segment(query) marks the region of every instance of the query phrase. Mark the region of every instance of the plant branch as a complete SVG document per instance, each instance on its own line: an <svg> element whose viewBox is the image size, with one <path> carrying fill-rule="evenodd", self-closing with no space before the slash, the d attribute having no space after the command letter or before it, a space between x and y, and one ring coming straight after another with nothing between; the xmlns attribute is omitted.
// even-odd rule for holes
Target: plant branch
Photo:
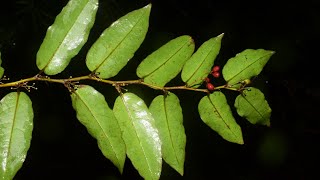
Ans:
<svg viewBox="0 0 320 180"><path fill-rule="evenodd" d="M34 86L30 86L26 85L30 82L35 81L43 81L62 84L68 87L82 80L91 80L100 82L112 85L116 87L125 86L132 84L138 84L146 86L156 90L168 91L171 90L184 90L202 92L206 93L210 93L210 91L206 89L198 89L185 86L179 86L163 87L157 86L143 82L143 79L134 80L116 81L102 79L93 74L87 75L86 76L72 77L64 79L53 79L47 76L43 76L38 74L37 75L29 78L23 79L16 81L5 83L0 81L0 88L9 87L19 89L17 88L23 87L29 90L31 89L29 88ZM223 89L227 89L235 91L238 91L238 89L232 88L224 85L222 86L215 87L215 90Z"/></svg>

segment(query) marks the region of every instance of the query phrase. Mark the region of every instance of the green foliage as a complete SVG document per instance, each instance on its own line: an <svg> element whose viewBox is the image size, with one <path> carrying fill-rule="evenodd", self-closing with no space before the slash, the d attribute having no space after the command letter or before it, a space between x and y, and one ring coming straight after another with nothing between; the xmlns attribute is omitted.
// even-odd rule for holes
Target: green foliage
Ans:
<svg viewBox="0 0 320 180"><path fill-rule="evenodd" d="M186 141L186 137L184 128L183 123L183 115L179 100L177 96L171 92L166 95L160 95L155 98L152 102L149 108L152 114L155 119L155 123L156 127L159 131L160 139L162 143L162 155L164 160L172 167L183 176L184 169L185 151Z"/></svg>
<svg viewBox="0 0 320 180"><path fill-rule="evenodd" d="M21 167L26 157L30 144L32 134L33 124L33 115L32 102L26 94L22 92L11 92L1 99L0 104L0 180L9 180L13 178L17 172Z"/></svg>
<svg viewBox="0 0 320 180"><path fill-rule="evenodd" d="M144 82L149 83L153 85L160 86L162 87L176 76L178 75L186 61L187 61L192 54L194 50L194 43L191 37L185 35L174 39L169 42L161 47L146 58L140 64L137 69L137 73L138 77L143 78Z"/></svg>
<svg viewBox="0 0 320 180"><path fill-rule="evenodd" d="M114 76L118 74L119 72L127 63L133 56L135 52L140 46L144 39L148 30L149 22L149 17L151 8L151 4L130 13L129 13L113 23L113 24L102 33L100 37L90 49L87 55L87 59L86 64L90 71L96 72L100 78L109 78Z"/></svg>
<svg viewBox="0 0 320 180"><path fill-rule="evenodd" d="M90 86L86 85L80 87L75 91L71 95L73 108L77 111L77 117L81 123L85 126L90 134L97 139L99 147L103 154L115 164L118 168L120 172L122 172L126 156L125 153L125 145L122 139L121 134L120 128L116 119L112 111L107 104L103 95Z"/></svg>
<svg viewBox="0 0 320 180"><path fill-rule="evenodd" d="M248 49L229 59L221 71L227 83L210 89L199 89L207 76L211 73L211 69L220 50L223 34L213 37L202 44L197 51L193 54L195 47L192 37L185 35L173 39L145 58L137 68L136 73L140 79L136 80L113 81L108 78L116 76L132 57L144 40L148 30L151 4L137 10L133 11L122 17L107 28L90 48L86 57L86 64L91 73L86 76L62 79L52 79L42 74L54 75L63 71L68 65L70 61L80 50L87 40L90 30L93 25L98 7L98 0L70 0L57 17L52 26L50 26L37 54L36 64L41 71L35 76L17 81L5 83L1 82L5 77L0 80L0 87L11 87L20 89L7 95L0 101L0 178L4 180L12 179L16 173L20 169L25 158L30 144L33 125L33 114L31 101L25 93L19 91L23 87L29 91L34 87L27 84L32 81L43 81L63 84L71 93L72 105L80 122L86 127L91 136L95 138L101 151L122 173L127 156L142 177L146 179L156 180L160 178L162 167L162 159L180 174L184 175L186 136L183 124L183 113L179 99L172 91L177 90L187 90L205 94L198 104L198 109L201 120L227 141L239 144L244 144L241 128L236 121L222 89L235 91L240 94L235 100L234 105L239 115L245 118L253 124L270 125L271 110L262 92L254 87L246 87L249 83L251 78L259 74L274 52L261 49L256 50ZM155 97L149 108L141 98L130 92L124 92L122 87L132 84L144 85L164 93ZM112 110L108 105L104 96L92 87L79 82L83 80L90 80L114 86L119 94ZM166 84L176 77L180 72L183 84L178 86L165 87ZM0 66L0 79L5 70Z"/></svg>
<svg viewBox="0 0 320 180"><path fill-rule="evenodd" d="M261 49L256 50L250 49L248 49L238 54L234 57L229 59L223 68L222 73L224 78L228 83L229 85L233 85L244 80L252 78L253 76L257 76L262 70L265 65L268 61L269 59L274 53L275 52Z"/></svg>
<svg viewBox="0 0 320 180"><path fill-rule="evenodd" d="M78 54L78 53L84 44L87 40L90 30L94 23L96 12L98 8L98 0L70 0L60 13L56 18L52 26L50 26L37 54L37 64L38 68L44 72L49 75L54 75L59 73L63 71L67 66L73 57Z"/></svg>
<svg viewBox="0 0 320 180"><path fill-rule="evenodd" d="M266 101L263 93L258 89L251 87L244 90L243 90L242 94L238 95L235 101L234 107L235 106L239 115L246 118L250 123L255 124L260 124L270 126L270 123L271 109Z"/></svg>
<svg viewBox="0 0 320 180"><path fill-rule="evenodd" d="M198 106L198 110L201 118L208 126L214 130L221 136L226 140L232 142L240 144L244 144L240 126L237 124L233 116L230 108L227 102L225 95L221 92L218 91L213 93L208 96L203 97L200 101Z"/></svg>
<svg viewBox="0 0 320 180"><path fill-rule="evenodd" d="M113 111L120 125L123 134L122 135L124 141L126 145L126 150L127 154L135 168L137 169L141 176L147 179L159 179L161 172L162 163L161 148L161 142L159 137L159 133L155 125L154 119L148 108L142 99L132 93L126 93L121 95L116 99Z"/></svg>
<svg viewBox="0 0 320 180"><path fill-rule="evenodd" d="M2 62L1 55L1 51L0 54L0 77L1 79L4 73L4 69L5 68L1 67Z"/></svg>
<svg viewBox="0 0 320 180"><path fill-rule="evenodd" d="M215 59L219 53L221 45L221 40L223 36L223 34L222 34L218 36L209 40L202 44L199 48L185 64L182 70L181 77L188 87L192 87L195 88L199 87L210 72L213 65Z"/></svg>

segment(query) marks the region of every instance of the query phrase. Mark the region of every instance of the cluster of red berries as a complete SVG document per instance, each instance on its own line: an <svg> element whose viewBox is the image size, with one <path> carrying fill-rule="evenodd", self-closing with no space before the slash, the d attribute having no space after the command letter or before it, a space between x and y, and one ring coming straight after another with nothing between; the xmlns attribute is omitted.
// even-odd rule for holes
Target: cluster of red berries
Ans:
<svg viewBox="0 0 320 180"><path fill-rule="evenodd" d="M211 72L211 75L215 78L219 78L220 76L220 71L219 73L220 69L220 66L214 66ZM209 77L206 77L205 80L207 89L210 91L213 91L215 87L214 86L210 81L211 81Z"/></svg>

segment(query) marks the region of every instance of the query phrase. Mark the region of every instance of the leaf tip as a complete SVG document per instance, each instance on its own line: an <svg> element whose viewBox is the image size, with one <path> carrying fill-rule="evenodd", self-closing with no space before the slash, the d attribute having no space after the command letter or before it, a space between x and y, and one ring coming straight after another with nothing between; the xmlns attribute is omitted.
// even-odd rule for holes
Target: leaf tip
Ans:
<svg viewBox="0 0 320 180"><path fill-rule="evenodd" d="M150 3L143 8L147 9L151 9L152 5L152 3Z"/></svg>
<svg viewBox="0 0 320 180"><path fill-rule="evenodd" d="M224 35L224 33L222 33L216 37L218 37L218 38L222 39Z"/></svg>
<svg viewBox="0 0 320 180"><path fill-rule="evenodd" d="M232 142L240 145L244 145L244 142L243 138L240 138Z"/></svg>

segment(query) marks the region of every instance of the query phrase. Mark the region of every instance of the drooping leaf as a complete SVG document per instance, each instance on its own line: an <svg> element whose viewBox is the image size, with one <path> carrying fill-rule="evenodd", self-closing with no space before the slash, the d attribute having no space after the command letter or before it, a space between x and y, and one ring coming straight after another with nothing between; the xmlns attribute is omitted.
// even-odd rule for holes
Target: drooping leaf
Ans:
<svg viewBox="0 0 320 180"><path fill-rule="evenodd" d="M93 137L97 139L98 145L104 156L111 160L113 163L119 170L122 173L123 168L126 156L125 153L125 145L122 139L121 131L118 123L112 111L109 107L103 95L90 86L84 85L79 88L71 94L73 108L77 111L77 117L82 124L86 127L88 131Z"/></svg>
<svg viewBox="0 0 320 180"><path fill-rule="evenodd" d="M235 101L235 106L239 115L246 118L250 123L255 124L260 124L270 126L270 123L271 109L268 103L265 99L264 94L258 89L251 87L250 88L244 89L242 94L238 95Z"/></svg>
<svg viewBox="0 0 320 180"><path fill-rule="evenodd" d="M184 169L185 151L186 141L186 137L184 128L183 123L183 116L182 111L178 97L174 93L170 93L165 96L161 95L157 96L152 102L149 108L155 120L155 123L159 133L162 144L162 155L164 160L172 167L183 176Z"/></svg>
<svg viewBox="0 0 320 180"><path fill-rule="evenodd" d="M133 11L122 17L105 30L99 38L93 45L88 52L87 57L86 64L90 71L97 72L97 75L101 78L109 78L114 76L118 74L119 72L127 63L134 55L136 51L140 46L144 39L148 30L149 22L149 17L151 9L151 3L143 8Z"/></svg>
<svg viewBox="0 0 320 180"><path fill-rule="evenodd" d="M209 127L215 131L226 140L234 143L243 144L243 139L242 135L241 128L236 122L232 114L230 107L227 103L227 101L225 95L221 92L217 91L207 96L203 97L200 101L198 107L198 109L200 116L204 123L206 123Z"/></svg>
<svg viewBox="0 0 320 180"><path fill-rule="evenodd" d="M154 85L162 87L176 76L178 75L186 61L190 58L194 50L194 44L193 39L189 36L185 35L174 39L170 41L148 56L141 62L137 69L137 73L138 77L143 78L145 82Z"/></svg>
<svg viewBox="0 0 320 180"><path fill-rule="evenodd" d="M161 149L161 143L158 131L155 126L154 118L143 101L143 100L134 94L130 93L126 93L120 95L115 102L113 111L120 125L123 134L122 135L124 141L126 145L126 149L127 155L131 161L133 165L138 171L141 176L145 179L150 179L154 180L159 179L161 171L162 164Z"/></svg>
<svg viewBox="0 0 320 180"><path fill-rule="evenodd" d="M32 136L33 124L33 114L32 103L29 97L23 92L11 92L4 97L0 102L0 167L0 180L9 180L13 179L18 170L20 169L26 157L28 149L29 149Z"/></svg>
<svg viewBox="0 0 320 180"><path fill-rule="evenodd" d="M201 45L199 48L191 57L185 64L182 70L181 76L183 81L185 82L188 87L193 87L195 88L199 87L210 72L213 65L216 57L219 53L221 45L221 40L223 36L223 34L222 34L218 36L210 39Z"/></svg>
<svg viewBox="0 0 320 180"><path fill-rule="evenodd" d="M233 85L237 83L247 79L251 79L251 77L256 76L261 72L263 68L270 58L274 53L274 51L272 51L260 49L255 50L251 49L247 49L240 53L239 53L234 57L229 59L223 68L222 71L223 76L229 85Z"/></svg>
<svg viewBox="0 0 320 180"><path fill-rule="evenodd" d="M1 55L1 51L0 54L0 77L1 79L4 73L4 69L5 68L1 67L2 62Z"/></svg>
<svg viewBox="0 0 320 180"><path fill-rule="evenodd" d="M98 7L98 0L70 0L68 3L57 16L54 23L48 28L47 33L41 46L37 54L37 58L36 62L39 69L44 71L47 75L54 75L59 73L63 71L67 66L73 57L78 54L78 53L84 44L87 40L90 30L94 23L95 17Z"/></svg>

